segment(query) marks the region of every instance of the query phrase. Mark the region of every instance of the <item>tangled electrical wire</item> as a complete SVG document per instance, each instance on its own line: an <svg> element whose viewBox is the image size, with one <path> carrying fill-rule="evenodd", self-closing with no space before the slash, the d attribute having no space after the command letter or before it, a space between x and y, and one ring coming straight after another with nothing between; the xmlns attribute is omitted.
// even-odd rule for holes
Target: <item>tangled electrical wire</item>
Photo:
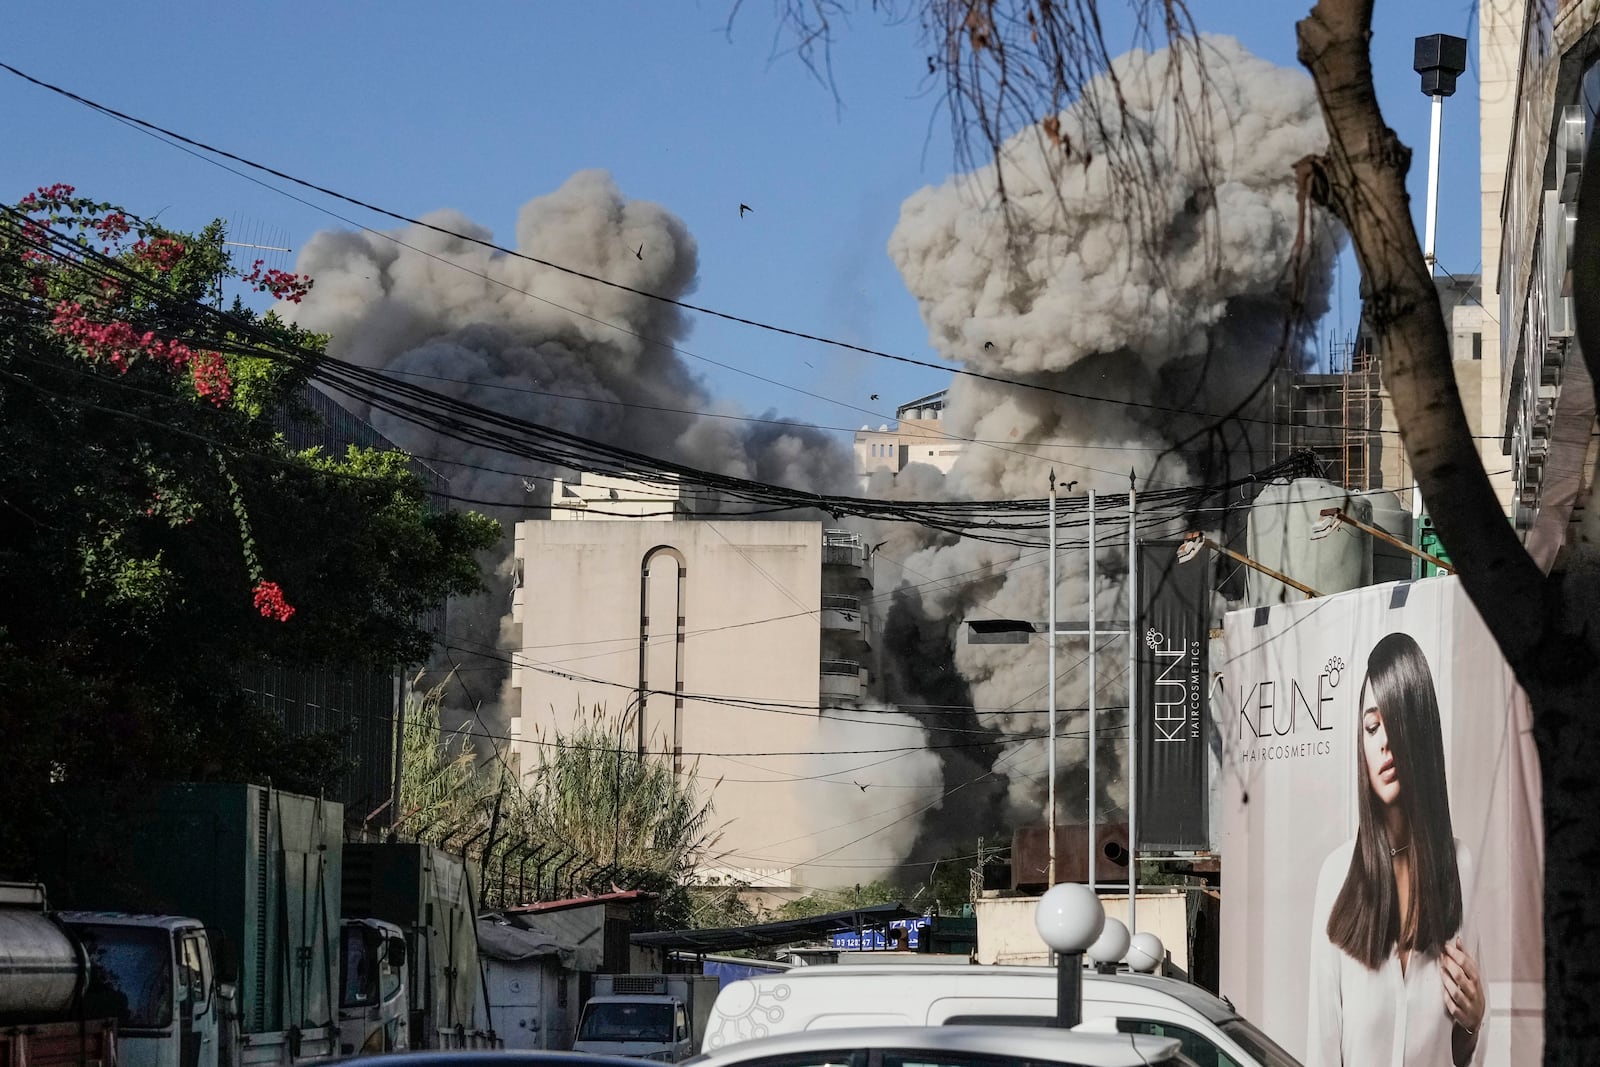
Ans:
<svg viewBox="0 0 1600 1067"><path fill-rule="evenodd" d="M832 516L917 524L948 535L1021 546L1037 546L1048 527L1045 499L999 500L889 500L813 492L708 471L506 414L307 347L284 344L281 335L254 321L198 300L174 299L173 293L115 256L88 245L68 230L41 222L12 206L0 205L0 233L31 256L69 265L83 277L86 293L109 285L142 297L161 313L127 319L133 329L225 354L285 362L328 390L453 441L560 468L620 477L665 490L692 488L732 501L763 505L773 510L819 511ZM1146 523L1182 517L1211 499L1270 480L1318 473L1314 456L1301 452L1231 481L1139 492L1135 519L1132 474L1129 493L1099 495L1097 508L1107 513L1101 520ZM15 321L46 326L54 309L39 295L0 282L0 308ZM1089 504L1084 496L1067 496L1058 501L1058 528L1084 525Z"/></svg>

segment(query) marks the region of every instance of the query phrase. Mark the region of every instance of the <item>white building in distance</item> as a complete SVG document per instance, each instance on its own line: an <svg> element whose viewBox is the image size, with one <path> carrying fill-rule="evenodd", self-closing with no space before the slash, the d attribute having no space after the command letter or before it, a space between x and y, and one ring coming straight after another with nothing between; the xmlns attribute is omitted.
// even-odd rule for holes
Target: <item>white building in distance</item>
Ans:
<svg viewBox="0 0 1600 1067"><path fill-rule="evenodd" d="M857 475L863 490L871 476L879 470L897 474L911 463L923 463L948 474L962 450L964 442L945 433L942 421L947 392L941 391L897 407L897 426L892 430L886 423L874 431L865 425L855 434L854 447Z"/></svg>

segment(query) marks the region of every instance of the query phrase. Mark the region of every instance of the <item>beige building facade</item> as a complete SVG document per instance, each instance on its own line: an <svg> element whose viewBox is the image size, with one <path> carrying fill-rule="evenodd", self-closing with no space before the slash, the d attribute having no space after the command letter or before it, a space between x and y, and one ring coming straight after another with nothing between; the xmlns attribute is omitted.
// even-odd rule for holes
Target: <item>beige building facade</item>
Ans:
<svg viewBox="0 0 1600 1067"><path fill-rule="evenodd" d="M697 515L670 483L648 485L587 475L577 483L557 484L550 520L521 522L516 526L513 616L518 630L513 669L512 749L524 773L537 766L539 744L602 707L622 749L660 754L713 800L715 823L722 827L717 858L702 869L706 880L738 880L770 891L829 882L826 871L807 872L806 862L833 846L827 827L852 811L839 802L858 790L829 772L869 757L823 756L829 750L859 748L849 730L870 685L871 556L858 537L811 522L730 520Z"/></svg>
<svg viewBox="0 0 1600 1067"><path fill-rule="evenodd" d="M874 430L864 425L855 435L854 446L857 475L863 490L873 474L883 471L896 475L911 463L925 464L948 474L961 453L964 442L947 434L942 425L947 393L941 391L899 406L896 415L897 421L894 429L885 424Z"/></svg>
<svg viewBox="0 0 1600 1067"><path fill-rule="evenodd" d="M1537 560L1548 566L1559 548L1577 508L1586 497L1593 457L1594 391L1573 335L1570 249L1585 142L1594 133L1600 98L1600 65L1594 52L1600 41L1600 5L1593 0L1516 1L1479 6L1480 113L1482 152L1484 290L1495 295L1498 324L1484 355L1500 368L1500 426L1513 480L1509 515Z"/></svg>

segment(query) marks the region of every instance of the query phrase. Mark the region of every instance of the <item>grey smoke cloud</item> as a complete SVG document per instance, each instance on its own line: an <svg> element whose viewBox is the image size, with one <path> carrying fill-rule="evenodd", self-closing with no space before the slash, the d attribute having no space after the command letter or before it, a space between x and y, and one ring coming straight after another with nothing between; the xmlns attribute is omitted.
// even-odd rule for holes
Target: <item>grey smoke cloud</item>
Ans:
<svg viewBox="0 0 1600 1067"><path fill-rule="evenodd" d="M713 471L819 491L847 490L853 470L849 453L835 439L807 427L746 424L699 413L730 413L674 348L692 328L686 313L669 303L606 286L421 227L408 227L388 233L323 232L309 240L296 267L316 280L305 303L275 309L306 328L330 335L330 354L517 417ZM665 297L681 298L693 291L698 264L696 243L681 220L659 204L628 199L604 171L584 171L520 209L514 246L524 253ZM439 469L457 496L536 507L548 503L548 484L537 480L529 493L523 478L572 474L456 442L379 411L357 411L391 440ZM451 607L450 634L460 647L504 650L516 646L510 627L510 535L487 566L488 593ZM478 660L458 650L455 658L472 667L469 693L451 692L503 733L508 717L499 691L508 679L499 653ZM488 241L492 233L456 211L429 214L425 222ZM542 516L523 507L481 508L505 521Z"/></svg>
<svg viewBox="0 0 1600 1067"><path fill-rule="evenodd" d="M1253 431L1235 428L1232 452L1171 452L1170 446L1242 403L1250 415L1266 414L1257 390L1285 344L1291 363L1306 358L1309 329L1285 322L1313 323L1325 312L1338 236L1321 215L1313 217L1298 320L1290 258L1298 230L1294 162L1325 147L1326 137L1309 77L1251 55L1232 38L1206 37L1204 123L1214 188L1209 187L1192 140L1180 147L1166 51L1132 53L1114 61L1129 106L1123 124L1146 133L1155 157L1146 203L1158 210L1137 233L1129 223L1129 197L1112 179L1104 137L1079 106L1061 113L1062 129L1096 161L1051 172L1048 140L1028 129L1011 138L1002 152L1013 227L995 203L993 165L908 197L888 246L941 354L982 372L1041 383L1061 390L1183 410L1173 411L1076 399L967 378L954 381L944 415L946 432L1005 445L968 445L948 477L912 465L891 485L880 475L872 487L885 496L1042 497L1048 472L1107 493L1126 492L1131 471L1144 489L1208 482L1262 463L1241 446ZM962 624L975 618L1045 619L1047 575L1042 551L941 537L903 528L880 533L904 562L927 616L948 619L954 661L978 709L1013 709L979 719L1009 736L1046 731L1046 715L1014 713L1045 707L1044 648L966 644ZM1102 618L1125 618L1126 527L1108 515L1095 597ZM1061 618L1083 618L1088 604L1087 553L1080 546L1061 553L1058 586ZM1061 640L1058 707L1080 709L1088 701L1085 640ZM1103 728L1125 724L1126 653L1102 653L1099 696ZM1008 774L1013 813L1037 818L1042 761L1026 750L1011 762L1030 771ZM1060 804L1068 818L1083 812L1083 791L1062 790ZM1064 768L1084 760L1085 744L1075 740L1059 749ZM1059 723L1064 732L1084 730L1085 715L1067 710ZM1158 263L1142 253L1141 233L1162 247ZM1083 542L1082 530L1071 530L1062 543ZM1192 67L1183 78L1191 89L1199 81Z"/></svg>

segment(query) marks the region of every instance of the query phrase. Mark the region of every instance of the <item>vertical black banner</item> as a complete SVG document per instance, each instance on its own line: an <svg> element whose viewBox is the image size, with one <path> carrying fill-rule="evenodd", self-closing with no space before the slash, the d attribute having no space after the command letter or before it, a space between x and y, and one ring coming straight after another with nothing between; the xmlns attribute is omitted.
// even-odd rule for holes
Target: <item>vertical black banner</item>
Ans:
<svg viewBox="0 0 1600 1067"><path fill-rule="evenodd" d="M1139 659L1135 710L1137 737L1137 849L1142 850L1201 850L1210 848L1207 769L1207 749L1210 730L1208 648L1211 567L1205 554L1183 565L1177 559L1178 541L1142 542L1139 547L1138 600L1140 616L1136 622L1135 645Z"/></svg>

